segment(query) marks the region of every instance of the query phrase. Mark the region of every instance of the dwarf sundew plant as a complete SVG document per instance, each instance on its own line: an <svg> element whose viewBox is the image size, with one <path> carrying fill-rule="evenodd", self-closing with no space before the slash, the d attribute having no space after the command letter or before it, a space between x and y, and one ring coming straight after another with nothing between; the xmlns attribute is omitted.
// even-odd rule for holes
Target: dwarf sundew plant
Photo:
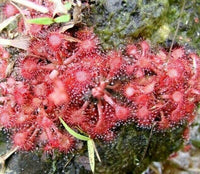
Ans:
<svg viewBox="0 0 200 174"><path fill-rule="evenodd" d="M89 136L89 140L96 139L107 141L112 141L116 136L116 131L113 130L125 123L135 123L142 128L149 128L154 127L159 132L179 125L184 122L191 123L195 116L195 111L196 105L200 100L200 57L194 53L189 53L181 46L173 48L170 54L163 48L152 49L149 43L145 40L135 43L128 43L125 48L118 50L102 51L98 38L93 32L91 28L84 27L64 32L60 32L60 28L59 24L52 22L52 25L40 25L27 23L22 18L18 25L18 30L28 37L28 47L24 51L20 52L15 63L14 74L7 75L7 70L9 54L4 48L0 46L0 76L1 80L0 85L0 126L11 132L11 137L14 148L27 151L33 150L39 148L47 152L51 152L56 150L67 153L72 149L76 147L77 140L65 130L59 118L61 118L70 128L82 131ZM44 18L53 19L53 1L44 1L50 12L43 14L30 9L28 14L23 14L28 19ZM5 8L5 16L9 17L19 12L15 7L9 4ZM13 8L13 13L7 13L7 8Z"/></svg>
<svg viewBox="0 0 200 174"><path fill-rule="evenodd" d="M46 30L44 34L39 33L37 39L33 38L30 42L30 46L27 52L20 55L16 64L18 77L7 77L5 82L1 82L1 109L0 122L2 126L13 131L13 144L25 150L29 150L39 146L47 151L55 149L66 152L75 144L74 138L61 129L59 118L60 117L69 125L74 128L78 127L92 138L100 138L108 141L113 139L115 135L112 130L118 123L135 122L142 127L150 127L156 122L156 126L159 131L173 126L179 124L183 121L191 122L194 117L195 104L199 101L199 94L200 90L199 81L199 58L195 53L187 54L185 50L181 47L173 49L170 56L161 48L156 52L151 51L149 44L145 41L135 44L130 44L124 50L105 53L98 48L98 40L90 29L86 28L73 33L60 34L56 31L50 31ZM65 39L65 36L75 37L78 42L72 42ZM5 72L2 72L0 76L5 77ZM2 62L2 67L6 67L5 62Z"/></svg>

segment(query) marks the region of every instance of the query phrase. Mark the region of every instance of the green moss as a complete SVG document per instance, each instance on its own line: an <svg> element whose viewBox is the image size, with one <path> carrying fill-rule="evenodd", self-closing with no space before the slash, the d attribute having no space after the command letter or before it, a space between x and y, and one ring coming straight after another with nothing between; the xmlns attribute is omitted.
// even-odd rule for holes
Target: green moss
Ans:
<svg viewBox="0 0 200 174"><path fill-rule="evenodd" d="M162 18L166 15L167 11L169 5L167 0L163 0L161 1L157 0L153 1L129 0L120 0L122 1L108 0L109 1L98 0L96 4L92 9L92 12L89 19L87 19L87 23L88 23L95 28L95 32L99 35L103 43L103 47L107 49L112 47L117 48L115 47L120 47L130 39L141 37L149 37L152 35L153 31L157 29L161 24Z"/></svg>
<svg viewBox="0 0 200 174"><path fill-rule="evenodd" d="M131 123L130 125L122 126L120 130L116 131L116 133L118 132L117 138L111 143L100 142L96 142L97 147L102 161L101 163L96 160L96 166L95 173L100 174L123 174L130 173L139 174L143 171L154 161L162 161L166 159L171 153L176 151L182 146L183 140L182 135L186 127L183 125L172 130L167 130L162 132L154 131L150 130L152 129L139 128ZM75 171L80 174L90 173L92 172L86 169L90 167L89 166L87 154L87 148L81 153L76 154L71 161L69 155L67 161L69 162L67 167L65 168L65 172L72 173Z"/></svg>
<svg viewBox="0 0 200 174"><path fill-rule="evenodd" d="M116 135L116 139L110 143L106 143L105 141L94 141L97 147L102 161L101 163L96 160L95 174L125 174L130 173L139 174L143 171L154 161L162 161L166 159L173 152L177 151L182 146L183 142L182 135L185 129L185 124L170 130L162 131L157 131L149 129L140 128L133 124L119 126L118 130L115 130ZM79 146L83 147L78 151L75 150L71 153L67 154L58 153L54 152L52 156L51 155L44 161L37 161L41 158L42 154L36 153L39 157L35 156L33 161L33 154L20 153L13 155L12 159L8 163L7 170L14 170L19 171L20 174L23 168L23 172L27 171L31 174L32 173L38 173L34 171L44 170L46 173L63 174L61 173L70 174L93 174L90 170L87 148L87 143L80 141ZM38 165L38 167L33 169L29 163L34 161L34 166ZM24 158L24 154L26 157L26 163L20 158Z"/></svg>
<svg viewBox="0 0 200 174"><path fill-rule="evenodd" d="M182 15L180 19L181 20L180 25L180 27L176 38L176 42L182 45L186 45L193 49L199 54L200 54L200 21L198 22L200 14L200 0L193 0L191 1L186 1L186 4ZM181 0L177 1L170 0L170 7L171 7L168 11L168 13L170 17L167 22L170 24L173 29L173 34L177 24L177 20L179 16L180 18L180 11L182 3L182 1ZM194 21L197 20L196 22Z"/></svg>
<svg viewBox="0 0 200 174"><path fill-rule="evenodd" d="M100 38L104 49L108 49L117 48L123 47L127 42L132 41L130 42L140 39L149 39L154 44L164 44L172 40L178 23L180 17L180 25L175 42L181 45L188 46L193 49L200 53L200 23L194 22L197 21L200 14L200 0L186 1L185 7L183 12L181 15L181 9L183 4L182 0L174 1L176 0L150 0L152 1L144 0L96 0L96 4L92 7L90 15L85 15L85 22L89 25L94 27L95 31Z"/></svg>
<svg viewBox="0 0 200 174"><path fill-rule="evenodd" d="M147 129L138 128L134 125L130 125L123 127L114 143L105 146L105 145L102 146L101 155L103 158L103 162L98 164L97 168L98 173L106 174L117 173L122 173L122 171L125 173L133 172L134 174L139 173L146 169L149 164L154 161L162 161L166 159L171 153L178 150L181 146L183 142L182 135L184 128L182 127L175 129L170 131L170 130L162 132L158 132Z"/></svg>

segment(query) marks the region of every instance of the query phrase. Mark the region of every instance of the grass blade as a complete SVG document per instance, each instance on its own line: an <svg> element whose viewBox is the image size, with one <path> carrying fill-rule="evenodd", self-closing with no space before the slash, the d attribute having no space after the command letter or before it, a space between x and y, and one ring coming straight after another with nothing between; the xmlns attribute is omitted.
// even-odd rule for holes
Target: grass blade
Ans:
<svg viewBox="0 0 200 174"><path fill-rule="evenodd" d="M90 140L90 138L79 134L77 133L67 125L61 117L59 117L60 121L68 132L73 136L78 139L81 140L86 141Z"/></svg>
<svg viewBox="0 0 200 174"><path fill-rule="evenodd" d="M94 141L93 142L95 153L99 162L101 162L101 159L96 147Z"/></svg>
<svg viewBox="0 0 200 174"><path fill-rule="evenodd" d="M25 38L13 39L15 40L8 39L0 38L0 44L4 46L10 46L21 49L26 50L28 49L29 45L29 38Z"/></svg>
<svg viewBox="0 0 200 174"><path fill-rule="evenodd" d="M95 167L95 158L94 154L95 150L94 149L94 143L92 139L89 139L87 142L88 150L88 154L90 166L93 173L94 173Z"/></svg>
<svg viewBox="0 0 200 174"><path fill-rule="evenodd" d="M37 4L28 0L11 0L14 2L27 7L33 9L42 13L48 13L49 12L48 8L45 7Z"/></svg>
<svg viewBox="0 0 200 174"><path fill-rule="evenodd" d="M16 20L16 18L20 15L18 14L14 15L16 16L12 16L8 18L1 23L0 24L0 32L10 24L15 20Z"/></svg>

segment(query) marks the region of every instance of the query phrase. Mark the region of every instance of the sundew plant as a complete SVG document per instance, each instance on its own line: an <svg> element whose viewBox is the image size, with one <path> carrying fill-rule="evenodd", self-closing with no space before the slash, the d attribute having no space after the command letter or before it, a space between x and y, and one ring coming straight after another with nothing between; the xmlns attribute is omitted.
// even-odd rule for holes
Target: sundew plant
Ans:
<svg viewBox="0 0 200 174"><path fill-rule="evenodd" d="M116 48L107 50L102 48L100 40L93 28L81 23L83 6L89 8L89 2L73 1L25 0L21 1L13 0L3 3L2 9L3 21L0 25L1 32L0 37L0 127L9 133L12 145L12 151L29 151L40 150L44 153L52 154L56 151L68 155L74 151L81 151L78 145L83 140L87 141L91 170L95 172L95 165L94 152L101 161L95 144L112 144L120 136L119 130L128 125L135 125L138 130L152 130L161 135L170 130L174 130L179 127L184 129L178 133L184 138L188 125L194 121L196 107L200 100L200 57L194 52L190 52L181 45L171 47L170 52L161 46L154 49L150 41L143 39L137 42L129 41L120 49ZM140 168L145 169L147 163L145 160L148 153L148 148L152 148L150 140L152 135L152 131L143 151L145 155L140 157L141 162L145 161L145 165ZM115 170L129 172L131 167L122 165ZM15 21L14 35L5 34ZM105 171L98 166L96 173L112 173L105 169ZM137 143L137 138L133 141L127 143ZM12 49L16 49L13 55Z"/></svg>

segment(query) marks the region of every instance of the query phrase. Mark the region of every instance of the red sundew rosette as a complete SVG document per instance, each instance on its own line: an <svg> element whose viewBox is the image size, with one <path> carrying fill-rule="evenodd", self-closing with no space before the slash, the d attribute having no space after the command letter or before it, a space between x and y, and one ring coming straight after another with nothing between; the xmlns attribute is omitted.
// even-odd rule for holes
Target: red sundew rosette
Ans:
<svg viewBox="0 0 200 174"><path fill-rule="evenodd" d="M172 50L172 54L168 56L164 51L159 51L156 55L151 51L148 43L145 40L137 45L128 45L125 52L121 51L111 51L107 54L101 52L98 48L98 42L91 30L85 29L74 34L76 41L73 43L66 41L65 34L49 31L45 35L31 41L30 47L28 53L29 55L19 62L19 70L23 80L12 84L16 86L11 90L4 94L14 103L8 103L8 106L12 108L12 113L16 118L11 122L10 115L2 114L0 121L1 125L10 128L16 128L12 122L19 122L13 137L14 145L26 150L34 149L37 146L49 151L56 149L67 153L74 144L73 138L63 132L58 121L58 117L62 117L67 124L73 128L78 127L92 138L101 138L107 140L111 140L114 136L113 130L118 123L135 122L141 127L151 127L156 123L158 130L167 129L182 122L183 120L190 121L195 107L193 104L199 101L198 95L199 87L199 66L199 62L196 55L192 55L188 56L182 48ZM1 111L6 108L6 104L4 104ZM26 121L28 126L24 127ZM36 56L29 56L34 53ZM68 32L67 36L71 36Z"/></svg>

